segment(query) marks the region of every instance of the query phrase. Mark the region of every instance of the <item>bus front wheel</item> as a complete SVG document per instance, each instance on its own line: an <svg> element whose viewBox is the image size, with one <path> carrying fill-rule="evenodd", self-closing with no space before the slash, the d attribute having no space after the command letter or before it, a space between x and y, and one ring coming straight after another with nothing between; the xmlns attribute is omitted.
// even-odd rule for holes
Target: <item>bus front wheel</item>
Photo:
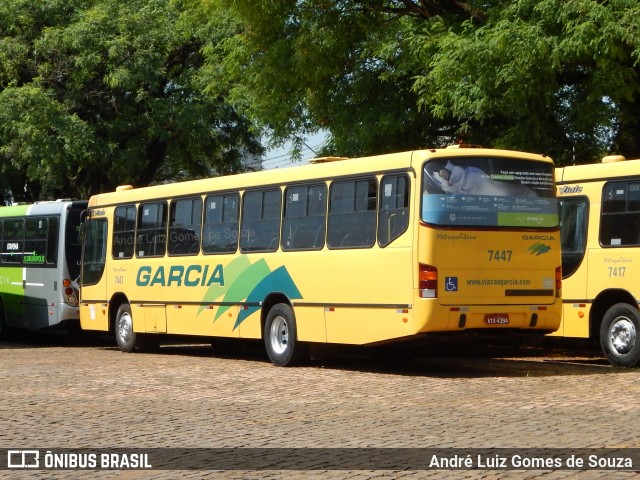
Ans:
<svg viewBox="0 0 640 480"><path fill-rule="evenodd" d="M117 312L115 327L115 335L118 346L122 352L129 353L135 349L137 337L133 329L133 322L130 305L125 303L120 306Z"/></svg>
<svg viewBox="0 0 640 480"><path fill-rule="evenodd" d="M274 365L285 367L298 365L308 358L307 346L297 340L297 329L295 317L292 307L283 303L275 305L269 310L264 327L264 340L268 356Z"/></svg>
<svg viewBox="0 0 640 480"><path fill-rule="evenodd" d="M615 366L626 367L632 367L638 364L640 360L640 313L637 308L625 303L618 303L609 308L606 312L603 318L600 330L600 341L603 352L611 363Z"/></svg>

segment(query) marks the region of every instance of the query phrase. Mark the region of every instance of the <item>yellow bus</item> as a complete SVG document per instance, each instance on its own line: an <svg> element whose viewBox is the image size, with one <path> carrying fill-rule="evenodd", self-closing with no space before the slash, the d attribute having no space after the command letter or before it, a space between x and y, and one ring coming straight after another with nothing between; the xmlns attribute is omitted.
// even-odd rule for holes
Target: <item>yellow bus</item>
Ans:
<svg viewBox="0 0 640 480"><path fill-rule="evenodd" d="M231 338L262 339L272 363L282 366L293 365L307 358L309 343L375 345L449 333L527 333L546 334L559 328L561 312L561 263L553 162L548 157L520 152L475 148L424 150L354 159L325 158L303 166L141 188L124 187L91 197L85 225L81 282L81 328L114 332L119 348L127 353L146 343L156 343L162 334L210 336L212 341Z"/></svg>
<svg viewBox="0 0 640 480"><path fill-rule="evenodd" d="M638 299L640 295L640 169L640 160L625 160L624 156L612 155L603 158L601 163L558 168L556 172L561 228L563 280L563 319L561 327L555 334L567 337L588 338L599 341L603 352L614 366L635 366L640 359L640 314L638 310Z"/></svg>

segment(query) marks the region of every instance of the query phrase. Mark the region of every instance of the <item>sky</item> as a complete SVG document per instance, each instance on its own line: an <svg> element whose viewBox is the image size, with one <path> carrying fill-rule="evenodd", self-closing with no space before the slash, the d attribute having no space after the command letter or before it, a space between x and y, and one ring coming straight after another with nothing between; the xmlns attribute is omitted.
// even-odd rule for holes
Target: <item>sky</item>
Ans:
<svg viewBox="0 0 640 480"><path fill-rule="evenodd" d="M322 146L326 138L326 132L320 132L304 139L304 143L309 147L304 147L302 151L302 159L297 162L292 162L290 153L291 143L288 143L282 147L268 150L263 159L263 169L269 169L282 168L304 164L308 163L309 160L318 156L313 151L317 152Z"/></svg>

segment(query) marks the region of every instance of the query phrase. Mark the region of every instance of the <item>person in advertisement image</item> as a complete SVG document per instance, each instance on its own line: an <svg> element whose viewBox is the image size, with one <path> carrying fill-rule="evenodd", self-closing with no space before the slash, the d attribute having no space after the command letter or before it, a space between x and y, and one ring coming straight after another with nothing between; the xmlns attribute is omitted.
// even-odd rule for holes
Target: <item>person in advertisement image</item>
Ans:
<svg viewBox="0 0 640 480"><path fill-rule="evenodd" d="M434 174L438 180L443 190L450 193L466 193L478 195L512 196L531 197L536 197L537 193L532 189L524 185L512 182L491 179L493 178L480 168L473 166L463 167L455 165L449 160L445 167Z"/></svg>
<svg viewBox="0 0 640 480"><path fill-rule="evenodd" d="M426 162L424 166L422 218L425 222L437 225L493 227L500 226L525 227L552 227L557 225L557 206L554 198L553 165L546 163L526 161L518 158L483 157L467 157L452 159L440 159Z"/></svg>

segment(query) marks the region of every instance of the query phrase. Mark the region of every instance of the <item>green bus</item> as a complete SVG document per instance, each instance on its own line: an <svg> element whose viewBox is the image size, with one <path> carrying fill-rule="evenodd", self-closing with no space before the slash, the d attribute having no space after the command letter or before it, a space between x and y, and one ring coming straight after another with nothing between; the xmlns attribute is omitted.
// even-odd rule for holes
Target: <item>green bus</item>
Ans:
<svg viewBox="0 0 640 480"><path fill-rule="evenodd" d="M81 254L79 231L82 213L87 207L87 201L58 200L25 205L0 207L0 336L8 328L24 329L33 331L51 327L60 327L72 330L79 329L79 281Z"/></svg>

